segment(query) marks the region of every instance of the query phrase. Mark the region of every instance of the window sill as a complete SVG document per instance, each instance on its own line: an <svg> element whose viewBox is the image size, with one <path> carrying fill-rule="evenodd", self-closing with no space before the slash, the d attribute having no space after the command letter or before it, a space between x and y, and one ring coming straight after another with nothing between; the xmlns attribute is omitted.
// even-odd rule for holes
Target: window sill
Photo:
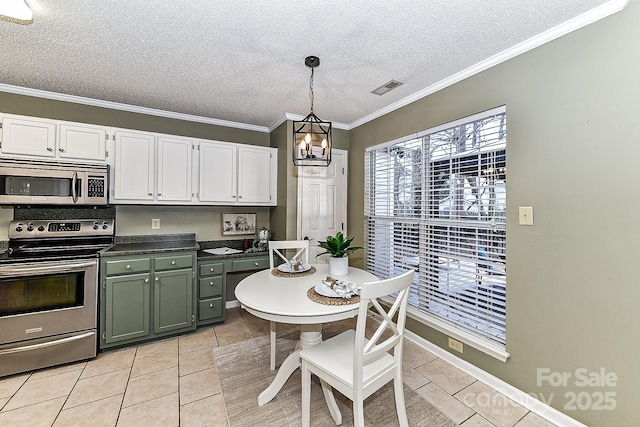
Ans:
<svg viewBox="0 0 640 427"><path fill-rule="evenodd" d="M489 341L475 336L459 328L457 328L435 317L419 311L409 305L407 312L408 317L436 330L503 362L507 361L510 355L505 348ZM390 298L386 301L392 303L394 299Z"/></svg>

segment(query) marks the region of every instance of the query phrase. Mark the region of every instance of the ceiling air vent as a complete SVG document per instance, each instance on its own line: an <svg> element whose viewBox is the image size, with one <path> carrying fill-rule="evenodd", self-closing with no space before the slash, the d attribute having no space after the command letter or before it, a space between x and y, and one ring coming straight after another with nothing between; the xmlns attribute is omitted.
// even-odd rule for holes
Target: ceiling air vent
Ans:
<svg viewBox="0 0 640 427"><path fill-rule="evenodd" d="M387 83L377 88L370 93L372 93L378 95L382 95L398 87L404 83L394 80L392 80Z"/></svg>

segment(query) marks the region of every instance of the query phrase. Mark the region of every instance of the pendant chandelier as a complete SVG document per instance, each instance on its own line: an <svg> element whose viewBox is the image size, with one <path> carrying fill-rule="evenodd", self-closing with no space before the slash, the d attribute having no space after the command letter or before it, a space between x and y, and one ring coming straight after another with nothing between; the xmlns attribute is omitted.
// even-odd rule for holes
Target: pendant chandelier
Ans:
<svg viewBox="0 0 640 427"><path fill-rule="evenodd" d="M314 56L308 56L305 60L305 65L311 69L310 86L311 112L302 120L293 122L292 158L295 166L329 166L331 159L332 133L332 123L323 121L316 116L314 112L314 90L313 85L314 73L314 69L320 65L320 61L318 57Z"/></svg>

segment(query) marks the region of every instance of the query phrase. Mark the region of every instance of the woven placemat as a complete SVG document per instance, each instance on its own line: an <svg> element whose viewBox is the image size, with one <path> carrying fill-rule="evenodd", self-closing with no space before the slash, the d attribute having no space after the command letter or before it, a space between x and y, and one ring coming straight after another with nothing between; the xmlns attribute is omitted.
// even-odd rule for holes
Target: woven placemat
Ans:
<svg viewBox="0 0 640 427"><path fill-rule="evenodd" d="M281 271L277 268L272 269L271 272L274 276L281 277L291 278L298 277L302 277L314 274L316 272L316 268L312 266L309 270L302 272L289 273Z"/></svg>
<svg viewBox="0 0 640 427"><path fill-rule="evenodd" d="M308 290L307 295L312 301L325 305L344 305L355 304L360 302L360 297L357 295L351 297L347 299L343 298L327 297L319 294L315 291L315 287L313 287Z"/></svg>

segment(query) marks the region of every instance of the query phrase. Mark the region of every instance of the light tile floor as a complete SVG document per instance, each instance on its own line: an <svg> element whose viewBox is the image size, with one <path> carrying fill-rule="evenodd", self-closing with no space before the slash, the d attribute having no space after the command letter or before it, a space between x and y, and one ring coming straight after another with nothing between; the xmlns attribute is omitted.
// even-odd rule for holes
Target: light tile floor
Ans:
<svg viewBox="0 0 640 427"><path fill-rule="evenodd" d="M228 426L223 398L214 363L212 348L268 334L269 323L237 308L227 310L227 319L224 324L198 329L195 333L152 343L103 353L93 360L11 376L0 380L0 426L55 426L106 426L185 427ZM440 410L463 427L548 427L553 425L505 397L414 343L406 340L404 360L404 382ZM297 327L279 324L278 332L282 333Z"/></svg>

